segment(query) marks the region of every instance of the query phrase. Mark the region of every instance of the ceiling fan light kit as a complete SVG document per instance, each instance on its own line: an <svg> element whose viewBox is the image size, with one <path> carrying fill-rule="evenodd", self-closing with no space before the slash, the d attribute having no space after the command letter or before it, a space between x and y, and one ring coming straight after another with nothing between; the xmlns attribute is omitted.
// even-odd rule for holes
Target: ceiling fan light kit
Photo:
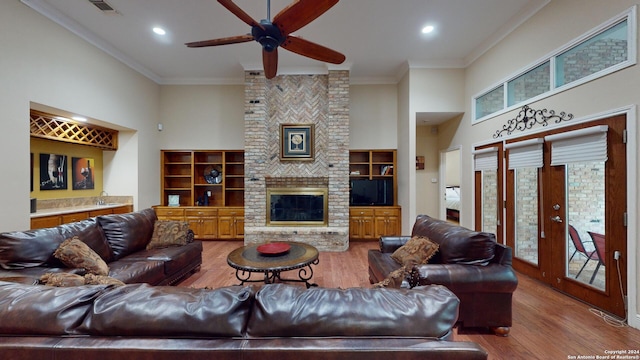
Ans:
<svg viewBox="0 0 640 360"><path fill-rule="evenodd" d="M336 4L340 0L297 0L279 12L274 18L273 23L270 19L270 0L267 0L267 18L258 22L240 8L231 0L219 0L217 1L244 22L251 27L251 34L201 41L186 43L187 47L207 47L247 42L254 40L262 45L263 66L266 78L270 79L276 76L278 63L277 48L281 47L294 53L320 61L336 64L341 64L345 59L344 55L336 51L304 39L291 35L291 33L300 29L324 13Z"/></svg>

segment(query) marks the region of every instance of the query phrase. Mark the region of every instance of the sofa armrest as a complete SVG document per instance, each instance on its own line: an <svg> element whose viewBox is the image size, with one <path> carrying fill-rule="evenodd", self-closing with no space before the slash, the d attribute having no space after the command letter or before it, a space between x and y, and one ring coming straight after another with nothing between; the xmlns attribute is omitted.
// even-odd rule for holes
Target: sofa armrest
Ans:
<svg viewBox="0 0 640 360"><path fill-rule="evenodd" d="M512 248L508 246L498 243L496 243L495 249L495 253L494 257L491 261L491 263L494 263L507 266L512 266Z"/></svg>
<svg viewBox="0 0 640 360"><path fill-rule="evenodd" d="M381 236L379 239L380 252L385 253L392 253L400 247L404 245L412 237L408 236Z"/></svg>
<svg viewBox="0 0 640 360"><path fill-rule="evenodd" d="M518 281L515 273L511 267L492 263L485 266L481 266L461 264L428 264L416 265L413 267L409 277L411 287L436 284L445 286L451 289L454 293L459 292L495 292L512 293L517 287Z"/></svg>

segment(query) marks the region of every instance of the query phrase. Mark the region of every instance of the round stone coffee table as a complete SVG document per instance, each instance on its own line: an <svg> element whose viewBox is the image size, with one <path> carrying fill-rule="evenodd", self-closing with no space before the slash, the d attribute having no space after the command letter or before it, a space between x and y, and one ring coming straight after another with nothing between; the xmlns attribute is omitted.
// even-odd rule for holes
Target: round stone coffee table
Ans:
<svg viewBox="0 0 640 360"><path fill-rule="evenodd" d="M316 265L319 263L318 254L318 250L312 245L296 242L277 242L287 244L291 247L287 252L280 254L266 254L260 253L257 249L261 244L247 245L234 250L227 256L227 262L232 268L236 269L236 278L241 281L241 285L247 282L263 282L266 284L273 283L277 281L296 282L304 282L307 288L318 285L309 282L313 276L313 272L312 265ZM280 274L285 271L297 270L298 268L298 279L282 278ZM251 273L258 272L264 273L264 279L258 280L251 280L251 274Z"/></svg>

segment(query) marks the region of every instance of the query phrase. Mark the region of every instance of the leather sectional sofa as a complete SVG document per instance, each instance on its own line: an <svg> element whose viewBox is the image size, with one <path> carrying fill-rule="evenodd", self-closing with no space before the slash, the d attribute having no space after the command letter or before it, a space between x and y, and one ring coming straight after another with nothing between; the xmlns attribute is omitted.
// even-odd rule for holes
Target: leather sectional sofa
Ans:
<svg viewBox="0 0 640 360"><path fill-rule="evenodd" d="M452 330L458 315L459 299L443 286L417 287L413 289L352 289L306 288L285 284L271 284L260 287L234 286L212 289L200 289L140 284L114 285L86 285L75 287L53 287L0 281L0 353L4 359L152 359L156 360L229 359L283 360L346 359L352 360L413 359L487 359L487 353L477 343L452 341Z"/></svg>
<svg viewBox="0 0 640 360"><path fill-rule="evenodd" d="M199 269L202 262L202 242L193 241L183 246L174 246L157 249L146 250L146 245L150 242L157 217L154 210L150 208L136 212L101 216L50 228L0 233L0 280L32 284L36 284L44 273L66 272L83 274L83 270L66 267L52 255L63 241L76 236L85 243L106 262L109 268L109 276L126 283L147 283L153 285L172 285Z"/></svg>
<svg viewBox="0 0 640 360"><path fill-rule="evenodd" d="M459 327L490 327L497 335L508 336L512 322L512 295L517 287L518 280L511 265L512 257L512 249L496 242L494 234L470 230L452 223L432 218L426 215L418 215L410 236L380 237L380 250L370 250L368 254L369 276L372 283L381 281L401 266L391 258L392 253L414 236L426 237L439 244L439 249L427 263L413 266L403 285L411 287L435 284L444 285L460 298L460 312L458 322Z"/></svg>

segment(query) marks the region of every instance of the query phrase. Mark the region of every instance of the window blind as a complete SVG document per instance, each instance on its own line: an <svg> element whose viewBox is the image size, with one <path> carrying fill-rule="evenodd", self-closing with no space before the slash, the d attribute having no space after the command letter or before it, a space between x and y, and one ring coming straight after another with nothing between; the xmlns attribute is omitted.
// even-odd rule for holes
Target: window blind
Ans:
<svg viewBox="0 0 640 360"><path fill-rule="evenodd" d="M474 167L475 171L493 171L497 170L498 166L498 147L490 147L492 148L487 148L473 151L474 157Z"/></svg>
<svg viewBox="0 0 640 360"><path fill-rule="evenodd" d="M607 137L608 125L596 126L563 133L545 136L544 140L551 143L551 166L580 162L607 161Z"/></svg>
<svg viewBox="0 0 640 360"><path fill-rule="evenodd" d="M508 167L510 170L520 168L541 168L543 165L543 148L544 138L536 138L517 142L505 144L505 148L508 152Z"/></svg>

